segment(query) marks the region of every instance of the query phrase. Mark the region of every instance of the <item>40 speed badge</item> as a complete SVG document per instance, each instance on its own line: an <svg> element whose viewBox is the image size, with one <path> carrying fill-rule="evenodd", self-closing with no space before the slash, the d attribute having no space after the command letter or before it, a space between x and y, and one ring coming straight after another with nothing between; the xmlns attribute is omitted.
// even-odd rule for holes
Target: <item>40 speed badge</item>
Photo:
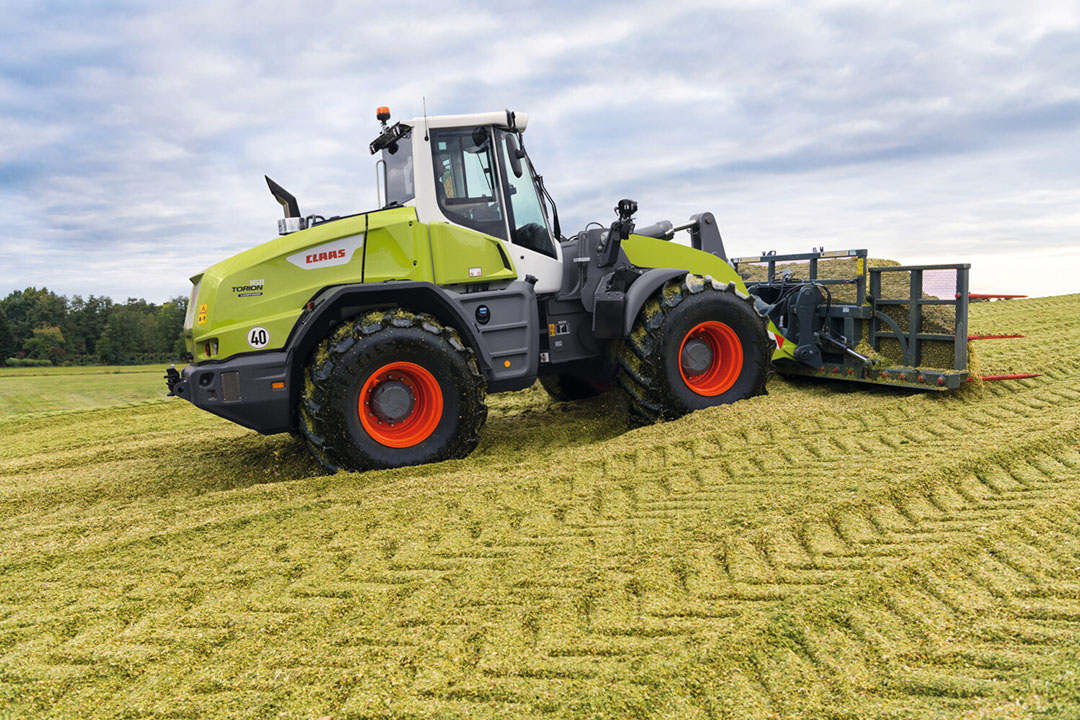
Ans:
<svg viewBox="0 0 1080 720"><path fill-rule="evenodd" d="M265 327L257 326L250 329L247 334L247 341L250 346L255 349L263 349L270 343L270 333Z"/></svg>

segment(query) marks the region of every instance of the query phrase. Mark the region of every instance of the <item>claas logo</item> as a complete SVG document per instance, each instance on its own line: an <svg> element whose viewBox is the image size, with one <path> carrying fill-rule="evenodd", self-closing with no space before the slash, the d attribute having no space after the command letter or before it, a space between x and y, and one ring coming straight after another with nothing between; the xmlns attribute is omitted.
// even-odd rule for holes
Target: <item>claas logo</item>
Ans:
<svg viewBox="0 0 1080 720"><path fill-rule="evenodd" d="M310 264L333 259L345 258L347 250L343 249L324 252L312 253L305 256L305 263Z"/></svg>

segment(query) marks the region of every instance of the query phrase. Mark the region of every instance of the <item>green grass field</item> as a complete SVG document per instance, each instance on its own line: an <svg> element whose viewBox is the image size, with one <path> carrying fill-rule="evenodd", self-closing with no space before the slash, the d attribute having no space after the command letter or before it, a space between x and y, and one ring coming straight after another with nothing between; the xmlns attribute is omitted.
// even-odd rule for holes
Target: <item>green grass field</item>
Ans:
<svg viewBox="0 0 1080 720"><path fill-rule="evenodd" d="M129 366L0 368L0 419L39 413L131 404L164 399L167 394L162 381L165 365Z"/></svg>
<svg viewBox="0 0 1080 720"><path fill-rule="evenodd" d="M972 330L1027 333L1023 340L981 342L977 350L981 371L1031 370L1042 378L987 384L946 396L771 379L769 395L652 427L629 429L616 397L555 404L539 389L489 398L491 410L479 449L467 459L418 468L326 476L289 436L261 437L175 400L159 400L161 368L131 375L89 374L86 393L53 399L53 387L74 393L64 376L0 377L0 717L589 718L1075 718L1080 716L1080 356L1080 295L972 305Z"/></svg>

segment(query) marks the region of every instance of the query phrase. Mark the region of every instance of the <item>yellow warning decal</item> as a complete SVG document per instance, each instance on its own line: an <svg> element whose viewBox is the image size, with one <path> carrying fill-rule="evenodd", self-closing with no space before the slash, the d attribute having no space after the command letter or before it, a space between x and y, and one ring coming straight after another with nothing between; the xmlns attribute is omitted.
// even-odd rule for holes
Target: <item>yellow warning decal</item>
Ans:
<svg viewBox="0 0 1080 720"><path fill-rule="evenodd" d="M198 312L198 324L201 325L206 323L207 317L207 304L200 304Z"/></svg>
<svg viewBox="0 0 1080 720"><path fill-rule="evenodd" d="M857 260L857 275L862 276L865 272L865 262L864 258L859 257Z"/></svg>
<svg viewBox="0 0 1080 720"><path fill-rule="evenodd" d="M554 337L556 334L556 327L555 323L549 323L549 336Z"/></svg>

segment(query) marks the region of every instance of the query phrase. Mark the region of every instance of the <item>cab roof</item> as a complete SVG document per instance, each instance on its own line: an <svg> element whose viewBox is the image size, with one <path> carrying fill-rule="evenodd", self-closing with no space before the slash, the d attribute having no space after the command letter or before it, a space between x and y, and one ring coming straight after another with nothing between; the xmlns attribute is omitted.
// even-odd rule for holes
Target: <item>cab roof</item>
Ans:
<svg viewBox="0 0 1080 720"><path fill-rule="evenodd" d="M444 128L478 126L490 125L507 129L509 128L509 120L508 116L512 111L505 110L482 113L452 115L430 116L417 118L401 123L413 127L422 127L426 124L427 128ZM516 126L519 131L524 132L528 123L528 114L523 112L513 112Z"/></svg>

